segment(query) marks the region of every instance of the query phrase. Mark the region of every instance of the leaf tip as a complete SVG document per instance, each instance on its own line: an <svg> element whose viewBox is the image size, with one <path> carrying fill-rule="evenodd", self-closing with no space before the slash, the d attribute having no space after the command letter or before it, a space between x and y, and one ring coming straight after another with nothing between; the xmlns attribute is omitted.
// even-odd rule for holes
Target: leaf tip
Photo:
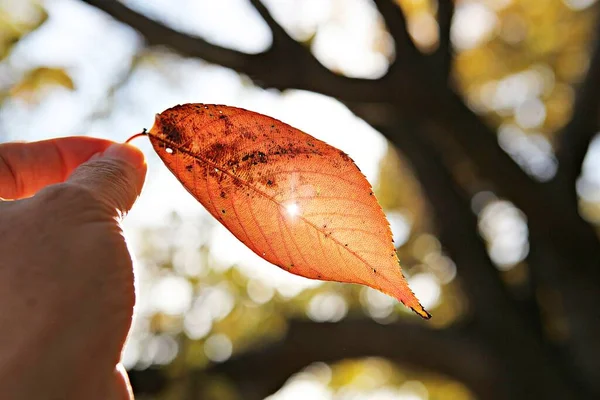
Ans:
<svg viewBox="0 0 600 400"><path fill-rule="evenodd" d="M415 313L421 317L426 320L428 320L433 316L427 311L419 304L419 307L417 308L410 307Z"/></svg>

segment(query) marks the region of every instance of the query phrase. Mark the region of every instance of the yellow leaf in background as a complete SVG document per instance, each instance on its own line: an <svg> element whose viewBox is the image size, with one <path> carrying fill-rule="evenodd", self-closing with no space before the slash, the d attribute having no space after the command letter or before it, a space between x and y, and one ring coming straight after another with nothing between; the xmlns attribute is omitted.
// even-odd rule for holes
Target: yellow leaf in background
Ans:
<svg viewBox="0 0 600 400"><path fill-rule="evenodd" d="M11 88L10 93L13 97L17 97L29 102L33 102L37 101L44 95L46 90L57 86L65 88L69 90L75 90L74 82L65 70L61 68L39 67L28 72L20 82Z"/></svg>
<svg viewBox="0 0 600 400"><path fill-rule="evenodd" d="M14 45L27 35L41 26L47 20L48 15L45 9L37 2L29 2L29 4L22 4L28 1L22 0L21 4L17 7L12 8L0 2L0 61L8 56Z"/></svg>

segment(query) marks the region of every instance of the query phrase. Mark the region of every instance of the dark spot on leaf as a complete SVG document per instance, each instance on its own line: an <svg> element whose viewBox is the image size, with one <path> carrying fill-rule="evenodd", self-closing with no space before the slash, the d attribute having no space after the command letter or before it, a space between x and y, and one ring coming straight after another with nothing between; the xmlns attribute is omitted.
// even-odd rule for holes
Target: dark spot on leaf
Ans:
<svg viewBox="0 0 600 400"><path fill-rule="evenodd" d="M222 198L226 198L226 193L223 191L220 192L220 197ZM223 211L224 213L224 210Z"/></svg>
<svg viewBox="0 0 600 400"><path fill-rule="evenodd" d="M223 209L220 211L224 214L227 212L225 211L227 210Z"/></svg>
<svg viewBox="0 0 600 400"><path fill-rule="evenodd" d="M167 119L166 121L161 120L161 129L163 134L165 138L174 143L180 143L182 138L181 137L181 133L177 127L175 122L171 119Z"/></svg>
<svg viewBox="0 0 600 400"><path fill-rule="evenodd" d="M226 153L227 147L223 143L217 142L210 146L206 152L206 156L208 159L215 160L219 160L224 157L225 153Z"/></svg>
<svg viewBox="0 0 600 400"><path fill-rule="evenodd" d="M268 158L264 152L260 151L258 151L255 158L255 154L249 154L243 157L242 161L248 160L246 159L252 158L253 160L251 164L252 165L257 165L260 163L266 163L268 162Z"/></svg>
<svg viewBox="0 0 600 400"><path fill-rule="evenodd" d="M257 137L253 132L246 128L240 128L240 132L242 137L245 139L251 140L254 141L258 138Z"/></svg>
<svg viewBox="0 0 600 400"><path fill-rule="evenodd" d="M193 168L193 166L191 163L190 165L186 165L185 168L188 172L191 172Z"/></svg>
<svg viewBox="0 0 600 400"><path fill-rule="evenodd" d="M224 133L226 136L232 133L233 125L228 116L224 115L220 115L219 118L220 119L224 121L225 125L225 129Z"/></svg>
<svg viewBox="0 0 600 400"><path fill-rule="evenodd" d="M274 183L270 180L267 180L267 184L268 186L272 186L273 184Z"/></svg>

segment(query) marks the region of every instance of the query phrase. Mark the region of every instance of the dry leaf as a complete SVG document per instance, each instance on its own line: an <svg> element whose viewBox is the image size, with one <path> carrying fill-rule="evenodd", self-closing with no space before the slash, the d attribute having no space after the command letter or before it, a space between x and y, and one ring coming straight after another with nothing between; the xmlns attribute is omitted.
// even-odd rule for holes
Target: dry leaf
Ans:
<svg viewBox="0 0 600 400"><path fill-rule="evenodd" d="M218 105L186 104L174 107L157 115L155 124L148 134L154 148L166 165L199 202L240 240L261 257L291 273L314 279L363 284L395 297L422 317L430 318L409 288L400 268L388 222L372 191L370 184L349 156L335 148L278 120L243 109Z"/></svg>

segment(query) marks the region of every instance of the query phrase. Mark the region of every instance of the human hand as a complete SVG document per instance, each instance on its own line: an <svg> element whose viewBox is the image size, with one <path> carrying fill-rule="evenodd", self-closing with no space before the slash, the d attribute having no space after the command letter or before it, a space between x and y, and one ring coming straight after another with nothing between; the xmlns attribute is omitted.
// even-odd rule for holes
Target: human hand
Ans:
<svg viewBox="0 0 600 400"><path fill-rule="evenodd" d="M0 336L0 391L2 399L50 399L54 400L87 399L117 400L133 399L125 371L119 364L122 349L130 327L135 299L132 263L118 220L129 210L140 193L145 179L146 166L143 154L134 147L86 137L71 137L32 143L9 143L0 145L0 198L16 201L0 201Z"/></svg>

